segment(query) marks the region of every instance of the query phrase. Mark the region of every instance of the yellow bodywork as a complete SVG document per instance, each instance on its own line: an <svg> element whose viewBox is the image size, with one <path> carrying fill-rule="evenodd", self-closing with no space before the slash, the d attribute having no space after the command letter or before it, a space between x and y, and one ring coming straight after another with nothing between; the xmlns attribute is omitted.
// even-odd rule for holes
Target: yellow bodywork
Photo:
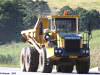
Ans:
<svg viewBox="0 0 100 75"><path fill-rule="evenodd" d="M56 42L58 43L58 47L60 48L64 48L64 39L63 38L58 35L60 34L57 34L57 39L60 39Z"/></svg>

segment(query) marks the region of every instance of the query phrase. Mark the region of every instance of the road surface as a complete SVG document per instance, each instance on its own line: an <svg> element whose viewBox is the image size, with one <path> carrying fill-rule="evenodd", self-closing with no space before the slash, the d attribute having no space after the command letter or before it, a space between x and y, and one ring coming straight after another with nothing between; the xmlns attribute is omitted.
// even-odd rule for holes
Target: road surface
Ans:
<svg viewBox="0 0 100 75"><path fill-rule="evenodd" d="M21 72L19 68L10 68L4 67L0 67L0 75L78 75L74 69L73 73L57 73L54 69L52 73L47 73L33 72ZM94 75L98 75L96 74L100 75L100 72L98 71L98 67L90 69L89 74L81 74L84 75L92 75L90 74Z"/></svg>

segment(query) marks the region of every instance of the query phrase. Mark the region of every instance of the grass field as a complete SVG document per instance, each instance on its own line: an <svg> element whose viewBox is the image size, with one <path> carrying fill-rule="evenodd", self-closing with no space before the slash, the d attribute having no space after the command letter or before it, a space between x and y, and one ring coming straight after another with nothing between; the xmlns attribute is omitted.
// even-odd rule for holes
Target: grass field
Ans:
<svg viewBox="0 0 100 75"><path fill-rule="evenodd" d="M92 67L97 66L99 66L100 68L100 30L95 30L97 31L93 31L93 33L92 38L90 43L91 51L91 65Z"/></svg>
<svg viewBox="0 0 100 75"><path fill-rule="evenodd" d="M21 49L27 45L29 44L20 43L16 43L12 42L11 44L1 45L0 48L0 68L1 66L5 66L8 67L6 66L11 67L19 67L19 63L20 53ZM100 59L99 61L100 57L100 30L95 30L94 32L93 30L92 38L90 43L91 51L91 67L98 66L100 66Z"/></svg>
<svg viewBox="0 0 100 75"><path fill-rule="evenodd" d="M63 7L63 6L67 5L73 8L81 7L89 10L94 9L99 10L100 12L100 0L48 0L48 3L51 8L53 7L54 8L58 8L58 9Z"/></svg>
<svg viewBox="0 0 100 75"><path fill-rule="evenodd" d="M22 48L26 46L26 44L22 43L16 43L12 42L11 44L7 44L3 45L0 46L0 66L5 66L16 67L14 66L19 67L19 62L20 58L19 60L20 56L20 52Z"/></svg>

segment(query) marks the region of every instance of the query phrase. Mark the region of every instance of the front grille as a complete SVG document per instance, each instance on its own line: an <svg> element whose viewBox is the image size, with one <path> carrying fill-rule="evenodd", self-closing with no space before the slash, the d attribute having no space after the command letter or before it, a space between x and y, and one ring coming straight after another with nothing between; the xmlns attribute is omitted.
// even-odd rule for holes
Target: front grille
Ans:
<svg viewBox="0 0 100 75"><path fill-rule="evenodd" d="M75 53L80 51L80 39L66 39L65 42L65 50L68 52Z"/></svg>

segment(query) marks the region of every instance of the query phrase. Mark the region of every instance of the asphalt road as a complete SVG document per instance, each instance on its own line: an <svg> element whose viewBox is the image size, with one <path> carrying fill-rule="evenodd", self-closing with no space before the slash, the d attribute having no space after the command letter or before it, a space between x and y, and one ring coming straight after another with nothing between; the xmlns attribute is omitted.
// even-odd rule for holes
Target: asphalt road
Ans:
<svg viewBox="0 0 100 75"><path fill-rule="evenodd" d="M54 69L52 73L48 73L34 72L21 72L19 68L12 68L4 67L0 67L0 75L78 75L74 69L73 73L57 73ZM96 74L100 75L100 71L98 71L98 67L90 69L89 74L81 74L84 75L98 75ZM79 75L81 75L80 73Z"/></svg>

